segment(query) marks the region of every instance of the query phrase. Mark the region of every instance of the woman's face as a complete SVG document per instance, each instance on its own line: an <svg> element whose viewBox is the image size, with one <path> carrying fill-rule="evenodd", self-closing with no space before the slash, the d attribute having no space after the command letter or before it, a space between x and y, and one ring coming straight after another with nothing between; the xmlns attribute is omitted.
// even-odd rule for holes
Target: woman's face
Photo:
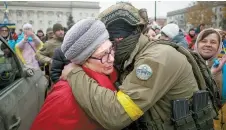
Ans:
<svg viewBox="0 0 226 130"><path fill-rule="evenodd" d="M151 29L150 28L147 34L151 40L154 39L155 39L156 35L155 31L154 31Z"/></svg>
<svg viewBox="0 0 226 130"><path fill-rule="evenodd" d="M108 40L106 41L99 47L97 49L92 55L85 63L84 65L88 68L99 73L101 73L107 75L111 74L113 72L114 68L113 69L114 58L114 54L115 52L113 48L112 47L112 43Z"/></svg>
<svg viewBox="0 0 226 130"><path fill-rule="evenodd" d="M207 60L211 58L216 55L216 54L218 51L219 45L220 45L218 37L219 36L215 33L213 33L209 35L202 40L198 42L198 50L200 54L203 58L205 60Z"/></svg>

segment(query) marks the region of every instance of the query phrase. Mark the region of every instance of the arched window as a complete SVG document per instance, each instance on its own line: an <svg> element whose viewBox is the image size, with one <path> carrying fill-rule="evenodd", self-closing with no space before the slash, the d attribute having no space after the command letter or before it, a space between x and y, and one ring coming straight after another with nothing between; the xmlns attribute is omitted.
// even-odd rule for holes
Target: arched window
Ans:
<svg viewBox="0 0 226 130"><path fill-rule="evenodd" d="M22 17L22 11L17 11L16 13L17 17Z"/></svg>
<svg viewBox="0 0 226 130"><path fill-rule="evenodd" d="M48 25L51 26L52 26L52 21L48 21Z"/></svg>
<svg viewBox="0 0 226 130"><path fill-rule="evenodd" d="M32 26L34 23L34 21L33 20L29 20L29 22Z"/></svg>

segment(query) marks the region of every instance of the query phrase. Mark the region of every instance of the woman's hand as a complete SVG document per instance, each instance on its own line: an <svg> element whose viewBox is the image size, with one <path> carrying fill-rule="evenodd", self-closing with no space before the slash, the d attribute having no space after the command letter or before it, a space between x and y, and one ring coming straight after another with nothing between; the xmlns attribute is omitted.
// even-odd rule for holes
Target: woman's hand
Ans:
<svg viewBox="0 0 226 130"><path fill-rule="evenodd" d="M69 63L68 65L64 66L64 69L62 71L62 75L61 73L60 79L65 80L67 80L67 77L68 75L74 68L79 67L79 66L73 63Z"/></svg>
<svg viewBox="0 0 226 130"><path fill-rule="evenodd" d="M213 75L218 73L222 71L222 68L226 61L226 53L220 60L219 62L221 63L216 67L213 67L211 68L211 72Z"/></svg>

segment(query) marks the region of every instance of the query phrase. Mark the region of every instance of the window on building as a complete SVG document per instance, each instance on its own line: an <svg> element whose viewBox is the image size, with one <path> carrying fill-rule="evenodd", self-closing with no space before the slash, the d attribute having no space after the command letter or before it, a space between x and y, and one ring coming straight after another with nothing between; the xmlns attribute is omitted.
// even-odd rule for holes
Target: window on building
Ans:
<svg viewBox="0 0 226 130"><path fill-rule="evenodd" d="M30 16L30 12L28 10L27 15L29 18Z"/></svg>
<svg viewBox="0 0 226 130"><path fill-rule="evenodd" d="M80 17L82 17L82 13L80 13Z"/></svg>
<svg viewBox="0 0 226 130"><path fill-rule="evenodd" d="M41 20L40 19L39 24L43 24L43 21Z"/></svg>
<svg viewBox="0 0 226 130"><path fill-rule="evenodd" d="M57 14L57 18L60 18L60 14L58 12Z"/></svg>
<svg viewBox="0 0 226 130"><path fill-rule="evenodd" d="M61 18L62 17L62 13L60 12L57 13L57 18Z"/></svg>
<svg viewBox="0 0 226 130"><path fill-rule="evenodd" d="M34 23L34 21L33 20L29 20L29 22L32 26Z"/></svg>
<svg viewBox="0 0 226 130"><path fill-rule="evenodd" d="M17 24L22 24L22 20L17 20Z"/></svg>
<svg viewBox="0 0 226 130"><path fill-rule="evenodd" d="M50 11L47 12L48 17L52 17L54 14L54 12Z"/></svg>
<svg viewBox="0 0 226 130"><path fill-rule="evenodd" d="M39 10L37 14L38 18L43 18L44 14L44 12L40 11Z"/></svg>
<svg viewBox="0 0 226 130"><path fill-rule="evenodd" d="M16 14L18 17L22 17L22 12L21 11L17 11Z"/></svg>
<svg viewBox="0 0 226 130"><path fill-rule="evenodd" d="M92 12L91 17L95 17L95 14L93 13Z"/></svg>
<svg viewBox="0 0 226 130"><path fill-rule="evenodd" d="M220 6L219 11L222 11L222 8Z"/></svg>
<svg viewBox="0 0 226 130"><path fill-rule="evenodd" d="M27 16L30 17L34 16L34 11L30 10L27 11Z"/></svg>
<svg viewBox="0 0 226 130"><path fill-rule="evenodd" d="M49 26L52 26L52 21L48 21Z"/></svg>

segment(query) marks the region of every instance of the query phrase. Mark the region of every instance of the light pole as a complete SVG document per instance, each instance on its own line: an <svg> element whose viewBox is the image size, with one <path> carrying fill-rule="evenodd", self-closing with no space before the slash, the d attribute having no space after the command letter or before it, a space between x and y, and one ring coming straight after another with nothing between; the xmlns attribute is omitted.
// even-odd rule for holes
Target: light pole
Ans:
<svg viewBox="0 0 226 130"><path fill-rule="evenodd" d="M157 1L155 1L155 8L154 13L155 11L155 16L154 17L156 23L156 14L157 12L156 11Z"/></svg>

